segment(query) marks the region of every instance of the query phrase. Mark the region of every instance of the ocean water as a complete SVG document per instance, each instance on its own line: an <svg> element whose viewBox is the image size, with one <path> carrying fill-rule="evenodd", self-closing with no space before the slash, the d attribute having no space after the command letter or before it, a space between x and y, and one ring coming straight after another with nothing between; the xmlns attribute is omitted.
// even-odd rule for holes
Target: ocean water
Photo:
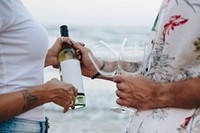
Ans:
<svg viewBox="0 0 200 133"><path fill-rule="evenodd" d="M148 27L137 27L125 26L121 27L117 26L104 26L106 25L99 26L95 26L94 24L90 26L72 26L68 25L69 31L69 35L74 41L83 42L85 43L87 47L89 47L96 42L100 40L102 40L106 42L110 45L117 48L119 46L122 44L124 38L128 38L129 41L148 41L149 39L150 29L152 28ZM55 40L56 38L60 36L59 30L59 26L58 25L54 26L50 25L52 26L46 26L46 30L47 29L49 34L50 44L52 44ZM120 49L115 49L118 50Z"/></svg>
<svg viewBox="0 0 200 133"><path fill-rule="evenodd" d="M92 80L86 77L83 77L83 80L86 97L86 107L82 109L70 110L66 113L62 113L62 108L54 104L50 103L45 105L46 113L50 120L50 133L124 133L130 119L129 115L116 113L110 110L110 107L118 106L115 102L117 98L115 94L116 88L114 83L110 81L99 80L99 79ZM88 48L91 48L94 43L100 40L103 40L108 43L111 47L117 51L119 51L122 42L125 37L130 41L148 41L150 36L150 27L130 27L101 26L69 26L69 34L71 38L75 41L84 42ZM47 32L48 30L50 44L53 44L56 38L60 36L59 30L59 26L46 26ZM49 67L45 69L44 77L45 82L53 78L59 78L58 70Z"/></svg>

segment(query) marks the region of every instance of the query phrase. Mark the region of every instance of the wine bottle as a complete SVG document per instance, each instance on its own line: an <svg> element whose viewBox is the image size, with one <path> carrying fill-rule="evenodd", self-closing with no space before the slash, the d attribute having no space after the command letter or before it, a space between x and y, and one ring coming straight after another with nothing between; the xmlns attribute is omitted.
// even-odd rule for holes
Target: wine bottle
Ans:
<svg viewBox="0 0 200 133"><path fill-rule="evenodd" d="M85 95L83 85L82 72L81 74L80 62L74 48L70 45L69 45L64 42L63 43L58 56L58 60L60 67L59 66L60 73L60 77L61 81L72 84L76 88L78 89L78 93L76 99L75 105L75 109L84 107L86 106ZM69 37L68 28L66 25L62 25L60 28L60 31L61 37Z"/></svg>

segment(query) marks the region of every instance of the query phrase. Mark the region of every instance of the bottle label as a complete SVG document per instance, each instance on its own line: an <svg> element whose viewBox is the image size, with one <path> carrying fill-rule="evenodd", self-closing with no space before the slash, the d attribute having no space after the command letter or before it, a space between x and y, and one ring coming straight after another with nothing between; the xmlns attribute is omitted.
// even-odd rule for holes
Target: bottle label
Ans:
<svg viewBox="0 0 200 133"><path fill-rule="evenodd" d="M78 93L84 93L83 82L81 70L80 65L80 61L75 59L71 59L69 60L65 60L60 63L62 72L62 78L64 82L72 84L76 88L78 89Z"/></svg>

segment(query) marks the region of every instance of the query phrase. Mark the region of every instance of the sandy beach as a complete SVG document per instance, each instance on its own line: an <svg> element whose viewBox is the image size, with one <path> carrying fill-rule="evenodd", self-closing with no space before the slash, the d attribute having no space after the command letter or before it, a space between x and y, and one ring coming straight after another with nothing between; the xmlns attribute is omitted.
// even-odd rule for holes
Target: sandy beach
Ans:
<svg viewBox="0 0 200 133"><path fill-rule="evenodd" d="M110 107L114 107L118 106L115 102L116 98L117 98L115 94L116 87L115 89L115 84L109 81L99 80L98 79L92 80L88 78L84 77L83 78L84 86L86 97L86 107L82 109L70 110L66 113L62 113L63 109L51 103L45 105L46 110L46 114L49 118L50 123L50 127L49 132L52 133L124 133L129 120L129 116L125 114L121 114L114 112L110 110ZM49 80L53 77L57 77L58 79L58 74L56 70L51 70L51 68L50 68L46 70L45 75L45 80Z"/></svg>

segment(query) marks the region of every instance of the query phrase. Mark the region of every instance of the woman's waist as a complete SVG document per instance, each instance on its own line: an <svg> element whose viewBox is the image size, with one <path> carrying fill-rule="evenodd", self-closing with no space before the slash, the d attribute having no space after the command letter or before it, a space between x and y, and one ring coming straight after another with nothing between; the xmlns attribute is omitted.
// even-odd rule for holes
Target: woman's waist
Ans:
<svg viewBox="0 0 200 133"><path fill-rule="evenodd" d="M16 117L16 118L20 118L29 120L38 121L45 121L45 119L44 108L42 104L41 106L39 106L35 108L21 114L17 116Z"/></svg>

